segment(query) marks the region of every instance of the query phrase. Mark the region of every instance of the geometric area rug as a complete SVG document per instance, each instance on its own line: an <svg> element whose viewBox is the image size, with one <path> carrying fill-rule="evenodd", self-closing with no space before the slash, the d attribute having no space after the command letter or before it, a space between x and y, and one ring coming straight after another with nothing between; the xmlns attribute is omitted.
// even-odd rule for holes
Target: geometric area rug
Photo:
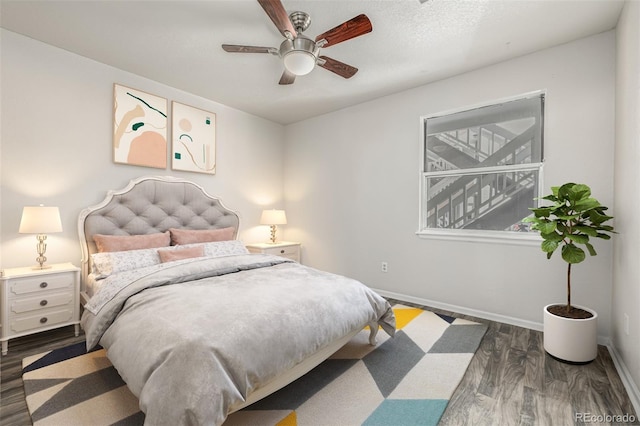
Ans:
<svg viewBox="0 0 640 426"><path fill-rule="evenodd" d="M368 331L364 330L328 359L299 379L271 395L242 410L229 415L224 425L270 425L285 426L328 425L436 425L447 407L448 402L461 380L487 329L485 325L398 304L393 307L396 317L396 335L392 339L385 333L378 333L376 346L368 345ZM23 359L23 378L27 403L34 425L143 425L145 415L139 410L137 398L130 392L106 356L103 348L87 353L84 342Z"/></svg>

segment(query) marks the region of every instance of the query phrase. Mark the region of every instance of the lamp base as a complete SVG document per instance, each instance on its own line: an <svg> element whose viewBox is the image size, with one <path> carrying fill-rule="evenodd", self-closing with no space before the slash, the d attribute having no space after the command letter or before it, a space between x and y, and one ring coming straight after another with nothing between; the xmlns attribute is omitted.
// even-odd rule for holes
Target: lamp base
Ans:
<svg viewBox="0 0 640 426"><path fill-rule="evenodd" d="M270 231L271 235L270 236L270 242L271 244L275 244L276 242L276 229L277 229L276 225L270 225L271 230Z"/></svg>
<svg viewBox="0 0 640 426"><path fill-rule="evenodd" d="M37 270L48 269L52 267L44 264L47 259L45 256L47 246L45 242L48 237L44 234L38 234L36 238L38 239L37 250L38 256L35 260L39 263L31 269Z"/></svg>
<svg viewBox="0 0 640 426"><path fill-rule="evenodd" d="M48 265L34 265L36 266L32 266L31 269L36 270L43 270L52 268L52 266Z"/></svg>

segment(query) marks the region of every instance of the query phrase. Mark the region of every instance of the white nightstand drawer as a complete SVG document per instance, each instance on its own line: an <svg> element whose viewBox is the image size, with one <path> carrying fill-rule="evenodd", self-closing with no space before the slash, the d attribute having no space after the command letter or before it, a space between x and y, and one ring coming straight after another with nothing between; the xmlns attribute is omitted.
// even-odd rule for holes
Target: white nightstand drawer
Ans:
<svg viewBox="0 0 640 426"><path fill-rule="evenodd" d="M259 243L247 244L246 246L249 252L254 253L259 253L279 256L287 258L300 263L301 244L293 242L277 242L275 243Z"/></svg>
<svg viewBox="0 0 640 426"><path fill-rule="evenodd" d="M49 292L35 297L28 297L18 298L10 302L11 314L21 314L27 312L35 311L55 307L66 306L72 309L75 298L72 292L61 292L53 293Z"/></svg>
<svg viewBox="0 0 640 426"><path fill-rule="evenodd" d="M23 295L27 294L60 289L64 289L73 290L75 283L73 274L68 273L64 274L56 274L31 277L17 278L10 281L9 288L9 297Z"/></svg>
<svg viewBox="0 0 640 426"><path fill-rule="evenodd" d="M283 247L278 247L268 248L263 251L266 254L276 255L284 257L295 256L297 257L299 249L298 246L287 246Z"/></svg>
<svg viewBox="0 0 640 426"><path fill-rule="evenodd" d="M31 330L48 327L62 323L69 322L73 319L74 313L73 309L63 309L61 310L46 311L38 315L22 316L14 319L10 321L10 327L12 332L16 333L20 333Z"/></svg>

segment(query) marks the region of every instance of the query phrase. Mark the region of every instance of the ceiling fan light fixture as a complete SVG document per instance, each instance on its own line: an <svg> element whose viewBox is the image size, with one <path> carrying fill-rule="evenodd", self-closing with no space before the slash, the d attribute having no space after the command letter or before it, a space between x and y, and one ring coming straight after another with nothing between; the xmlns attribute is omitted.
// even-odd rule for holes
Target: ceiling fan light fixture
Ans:
<svg viewBox="0 0 640 426"><path fill-rule="evenodd" d="M293 50L287 53L286 53L283 59L285 68L290 72L296 75L300 76L308 74L314 69L316 62L316 57L312 53L302 50Z"/></svg>
<svg viewBox="0 0 640 426"><path fill-rule="evenodd" d="M293 40L284 40L279 49L285 67L287 71L298 76L306 75L312 71L316 65L318 49L314 41L300 34Z"/></svg>
<svg viewBox="0 0 640 426"><path fill-rule="evenodd" d="M296 11L288 15L280 0L257 0L260 5L279 31L285 38L278 49L270 47L223 44L222 48L227 52L246 53L268 53L277 56L282 60L285 69L278 84L283 85L290 85L295 81L296 77L308 74L314 69L316 65L346 79L351 78L359 69L326 56L320 56L320 50L368 33L372 31L372 23L365 14L361 14L319 35L313 40L302 33L310 26L311 18L306 12Z"/></svg>

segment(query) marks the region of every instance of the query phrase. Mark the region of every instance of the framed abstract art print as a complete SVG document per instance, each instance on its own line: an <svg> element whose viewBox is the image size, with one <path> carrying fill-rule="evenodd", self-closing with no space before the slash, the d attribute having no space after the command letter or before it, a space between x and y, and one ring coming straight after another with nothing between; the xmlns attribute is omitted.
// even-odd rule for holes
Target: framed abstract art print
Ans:
<svg viewBox="0 0 640 426"><path fill-rule="evenodd" d="M163 98L117 84L114 84L113 125L113 154L114 162L119 163L157 168L167 168L167 126L168 122L167 115L167 99Z"/></svg>
<svg viewBox="0 0 640 426"><path fill-rule="evenodd" d="M197 172L209 174L215 174L216 168L216 157L215 153L216 143L216 127L215 114L210 112L172 101L172 163L171 168L175 170Z"/></svg>

